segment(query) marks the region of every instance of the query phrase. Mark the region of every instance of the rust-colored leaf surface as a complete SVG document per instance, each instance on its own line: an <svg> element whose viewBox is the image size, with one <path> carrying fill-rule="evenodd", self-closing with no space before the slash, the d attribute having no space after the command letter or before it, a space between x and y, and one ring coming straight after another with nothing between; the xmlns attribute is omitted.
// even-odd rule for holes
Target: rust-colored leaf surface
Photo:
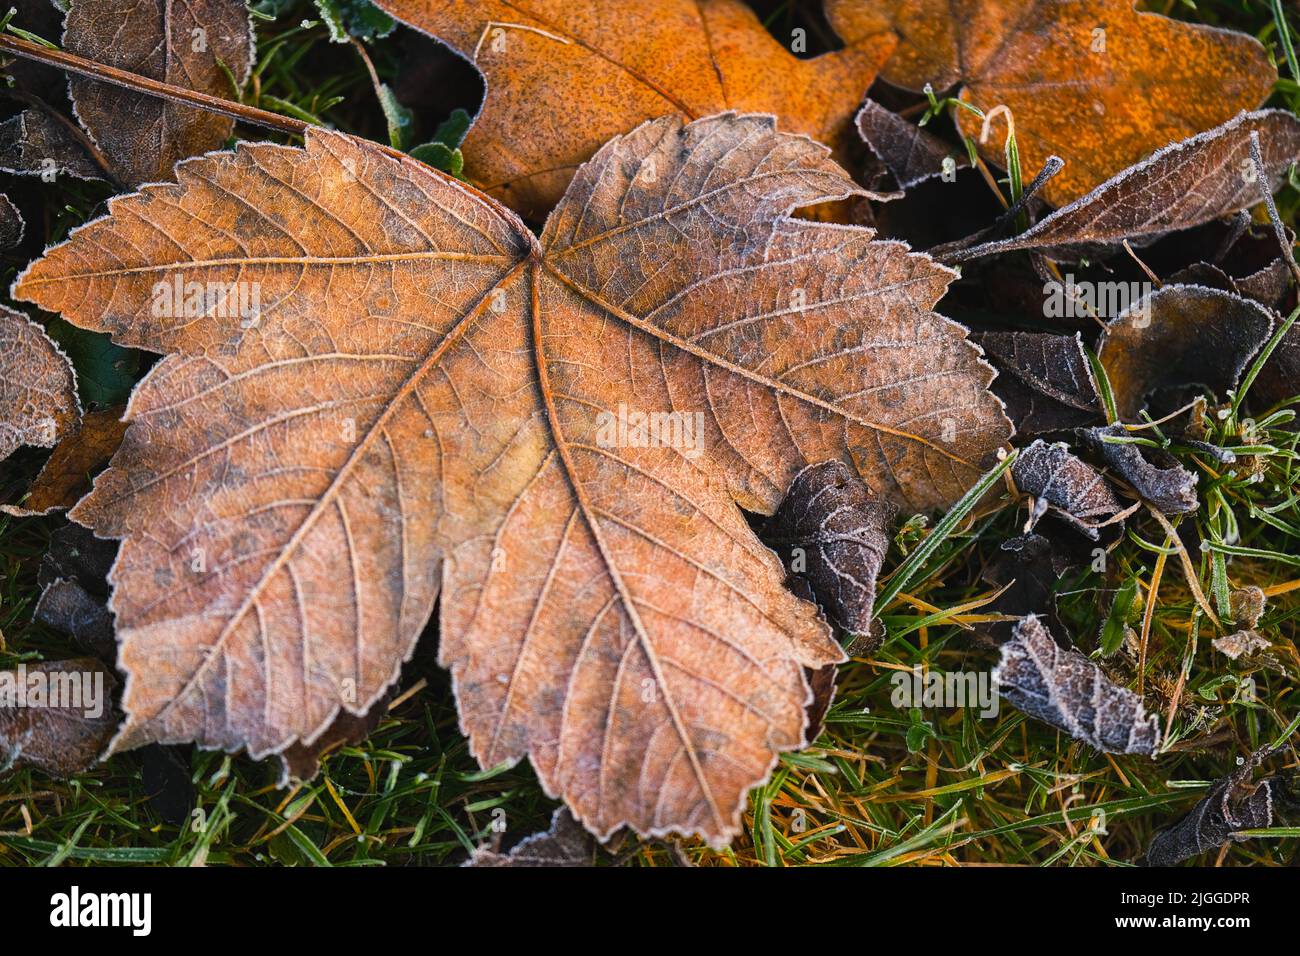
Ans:
<svg viewBox="0 0 1300 956"><path fill-rule="evenodd" d="M74 0L67 16L63 41L68 51L102 63L176 85L233 99L230 76L241 86L247 80L253 59L253 41L246 4L237 0ZM172 179L172 166L181 159L219 148L230 135L234 122L227 118L72 74L68 87L78 119L109 161L120 180L132 185Z"/></svg>
<svg viewBox="0 0 1300 956"><path fill-rule="evenodd" d="M22 445L53 447L64 433L76 423L80 410L73 370L66 356L38 325L16 311L0 305L0 461Z"/></svg>
<svg viewBox="0 0 1300 956"><path fill-rule="evenodd" d="M124 343L166 353L133 394L124 446L71 517L124 542L112 575L128 720L114 747L185 741L262 756L317 739L341 711L362 715L395 679L441 594L441 661L453 671L462 725L482 766L530 757L544 786L602 838L626 823L644 834L685 831L722 843L737 831L746 790L765 777L780 752L803 745L810 692L804 672L843 658L816 609L784 589L782 564L751 532L738 505L770 515L804 464L834 458L852 462L873 491L917 510L956 499L1011 431L987 385L993 374L960 327L931 311L954 274L867 230L789 219L792 208L858 191L821 145L775 131L771 117L725 115L688 124L666 117L609 142L578 174L538 241L511 212L463 184L342 134L311 130L305 149L258 144L178 165L178 181L123 198L18 278L15 293ZM218 284L203 316L164 306L178 284Z"/></svg>
<svg viewBox="0 0 1300 956"><path fill-rule="evenodd" d="M123 409L119 407L86 413L77 424L76 428L59 441L35 480L19 502L0 506L0 512L20 516L42 515L72 507L91 487L90 477L107 463L120 444L126 427L121 418Z"/></svg>
<svg viewBox="0 0 1300 956"><path fill-rule="evenodd" d="M463 145L468 178L527 217L541 219L555 205L579 165L589 159L605 141L647 120L674 112L690 120L727 110L775 113L784 129L809 135L838 149L849 133L849 121L895 42L890 34L864 35L845 49L802 60L768 33L753 11L740 0L516 0L379 0L378 5L394 16L444 41L474 63L487 79L486 101Z"/></svg>
<svg viewBox="0 0 1300 956"><path fill-rule="evenodd" d="M891 84L919 91L929 82L937 92L961 83L961 96L985 112L1005 105L1013 114L1021 160L1027 179L1054 154L1066 160L1066 168L1045 186L1040 195L1055 206L1074 200L1157 149L1220 125L1240 111L1257 108L1269 94L1277 75L1263 46L1252 37L1135 10L1128 0L825 0L828 19L847 44L892 27L901 41L880 75ZM1004 163L1005 117L994 122L993 133L979 148L988 162ZM980 137L980 119L961 109L956 114L963 134Z"/></svg>

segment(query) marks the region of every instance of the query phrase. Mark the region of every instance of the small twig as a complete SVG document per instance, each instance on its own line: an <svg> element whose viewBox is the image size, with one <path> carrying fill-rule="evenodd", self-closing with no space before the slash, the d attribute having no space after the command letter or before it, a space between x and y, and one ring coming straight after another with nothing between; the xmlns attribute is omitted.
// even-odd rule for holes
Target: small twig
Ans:
<svg viewBox="0 0 1300 956"><path fill-rule="evenodd" d="M300 136L312 125L302 120L263 110L209 94L176 86L145 76L102 64L65 51L47 48L16 37L0 34L0 50L124 88L203 109L256 125Z"/></svg>
<svg viewBox="0 0 1300 956"><path fill-rule="evenodd" d="M1148 646L1156 598L1166 562L1167 552L1162 550L1157 557L1148 589L1141 630L1138 669L1138 686L1137 693L1139 697L1143 696Z"/></svg>
<svg viewBox="0 0 1300 956"><path fill-rule="evenodd" d="M1172 693L1164 727L1163 740L1168 740L1178 708L1190 671L1190 667L1198 635L1197 619L1194 612L1189 632L1187 649L1184 655L1184 662L1180 669L1179 678Z"/></svg>
<svg viewBox="0 0 1300 956"><path fill-rule="evenodd" d="M1139 258L1132 248L1127 238L1122 240L1122 244L1127 253L1137 264L1156 288L1159 289L1163 287L1163 283L1147 265L1146 263Z"/></svg>
<svg viewBox="0 0 1300 956"><path fill-rule="evenodd" d="M1199 585L1192 562L1174 526L1159 510L1147 502L1147 508L1160 524L1170 539L1170 543L1178 554L1187 582L1197 604L1216 628L1222 627L1220 621Z"/></svg>
<svg viewBox="0 0 1300 956"><path fill-rule="evenodd" d="M1250 137L1250 151L1263 199L1285 260L1293 277L1300 285L1300 268L1297 264L1291 242L1287 237L1285 228L1281 221L1276 208L1269 183L1270 178L1262 159L1258 130L1252 130Z"/></svg>
<svg viewBox="0 0 1300 956"><path fill-rule="evenodd" d="M1054 155L1048 157L1044 165L1028 186L1024 189L1021 196L1004 210L993 223L967 237L932 248L927 252L933 256L943 258L948 261L960 261L964 258L960 253L987 236L993 234L1015 219L1039 190L1065 166L1064 161ZM999 190L995 190L1000 198L1006 203Z"/></svg>

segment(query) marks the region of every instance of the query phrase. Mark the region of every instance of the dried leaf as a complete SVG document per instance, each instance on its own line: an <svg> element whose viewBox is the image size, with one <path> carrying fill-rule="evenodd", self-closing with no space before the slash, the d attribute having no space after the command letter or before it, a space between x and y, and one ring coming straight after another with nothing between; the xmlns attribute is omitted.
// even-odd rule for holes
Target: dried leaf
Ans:
<svg viewBox="0 0 1300 956"><path fill-rule="evenodd" d="M825 718L834 700L837 687L837 666L833 664L808 671L808 679L812 693L812 698L807 708L808 720L806 739L810 742L817 740L825 726ZM850 643L848 654L859 654L859 649Z"/></svg>
<svg viewBox="0 0 1300 956"><path fill-rule="evenodd" d="M1060 648L1035 615L1029 615L1016 626L1013 638L1002 645L1001 659L993 674L1001 695L1020 710L1059 729L1103 752L1155 755L1160 739L1158 715L1147 714L1138 695L1111 682L1093 662L1079 652Z"/></svg>
<svg viewBox="0 0 1300 956"><path fill-rule="evenodd" d="M1085 438L1111 468L1143 498L1164 514L1177 514L1195 512L1198 507L1196 491L1198 476L1184 468L1169 456L1162 456L1170 461L1167 467L1160 467L1147 461L1143 451L1153 451L1131 443L1106 441L1105 438L1131 437L1121 424L1080 431Z"/></svg>
<svg viewBox="0 0 1300 956"><path fill-rule="evenodd" d="M1262 189L1250 157L1250 133L1256 130L1260 134L1262 160L1275 184L1300 155L1300 118L1279 109L1240 114L1219 127L1161 149L1142 162L1118 173L1069 205L1055 211L1019 235L958 251L945 258L954 262L1021 249L1045 249L1062 258L1074 247L1117 243L1126 238L1154 237L1209 222L1222 216L1252 206L1260 200Z"/></svg>
<svg viewBox="0 0 1300 956"><path fill-rule="evenodd" d="M103 172L69 128L60 120L41 110L29 109L0 124L0 170L18 175L37 176L49 179L61 174L88 180L105 178Z"/></svg>
<svg viewBox="0 0 1300 956"><path fill-rule="evenodd" d="M165 0L74 0L66 18L63 45L68 51L100 63L212 95L235 98L230 76L240 88L248 78L253 59L253 34L246 5L242 0L188 0L184 4ZM232 119L73 74L68 84L77 117L122 181L134 185L171 179L173 166L179 160L221 147L233 131Z"/></svg>
<svg viewBox="0 0 1300 956"><path fill-rule="evenodd" d="M871 100L867 100L856 118L856 127L862 139L892 174L900 188L907 189L945 172L944 161L951 158L950 170L970 165L967 158L930 132L906 120Z"/></svg>
<svg viewBox="0 0 1300 956"><path fill-rule="evenodd" d="M1098 357L1111 384L1119 418L1134 422L1152 394L1178 393L1169 405L1171 409L1183 404L1183 393L1202 385L1221 399L1236 386L1242 373L1273 332L1273 320L1268 310L1256 303L1231 293L1193 285L1167 285L1136 303L1108 323L1098 346Z"/></svg>
<svg viewBox="0 0 1300 956"><path fill-rule="evenodd" d="M1216 638L1211 642L1214 648L1232 660L1251 656L1270 647L1270 642L1257 632L1251 629L1242 629Z"/></svg>
<svg viewBox="0 0 1300 956"><path fill-rule="evenodd" d="M1034 516L1034 521L1049 504L1068 516L1089 537L1096 539L1099 533L1094 526L1122 511L1123 506L1103 476L1089 465L1071 453L1064 443L1049 444L1040 439L1023 449L1012 467L1013 478L1020 489L1038 499L1039 507Z"/></svg>
<svg viewBox="0 0 1300 956"><path fill-rule="evenodd" d="M1233 613L1233 622L1240 628L1235 632L1215 638L1212 643L1215 648L1232 660L1251 655L1270 647L1270 642L1255 630L1265 610L1267 599L1262 589L1254 585L1232 590L1230 597L1230 603Z"/></svg>
<svg viewBox="0 0 1300 956"><path fill-rule="evenodd" d="M71 516L124 543L113 576L128 720L114 748L171 740L267 755L316 737L342 711L363 714L392 682L424 626L441 585L441 661L453 671L463 726L483 767L530 756L542 783L602 837L627 824L648 835L680 829L721 843L737 830L744 795L783 751L803 745L809 689L803 672L843 658L816 610L784 589L781 564L752 534L738 506L770 515L806 461L850 457L876 492L920 509L956 500L1010 433L982 361L960 327L930 312L953 273L867 231L788 218L790 209L856 191L817 143L775 132L772 118L725 115L687 125L667 117L610 142L579 174L539 240L511 213L453 179L344 135L312 129L305 149L258 144L179 165L178 182L112 201L110 216L85 227L18 278L15 293L126 343L167 353L134 392L124 446ZM261 306L254 319L214 314L205 323L153 315L155 283L257 281Z"/></svg>
<svg viewBox="0 0 1300 956"><path fill-rule="evenodd" d="M1284 403L1300 395L1300 323L1293 325L1284 335L1253 383L1249 394L1252 407L1267 409Z"/></svg>
<svg viewBox="0 0 1300 956"><path fill-rule="evenodd" d="M73 370L64 353L50 340L41 327L14 310L0 305L0 461L22 445L52 447L76 422L81 410L77 395Z"/></svg>
<svg viewBox="0 0 1300 956"><path fill-rule="evenodd" d="M37 582L44 588L59 578L74 580L91 594L104 600L108 597L107 576L118 552L118 542L99 538L91 531L77 524L66 524L51 532L49 546L41 561Z"/></svg>
<svg viewBox="0 0 1300 956"><path fill-rule="evenodd" d="M1291 287L1291 274L1287 263L1279 259L1247 276L1231 279L1233 291L1270 309L1278 310Z"/></svg>
<svg viewBox="0 0 1300 956"><path fill-rule="evenodd" d="M1005 590L985 609L989 612L1020 617L1036 614L1046 622L1044 626L1057 642L1067 647L1064 629L1057 616L1055 593L1057 582L1076 562L1055 548L1051 539L1041 534L1029 533L1002 542L998 554L982 572L981 577L986 583ZM1001 621L984 625L988 635L995 644L1001 644L1012 638L1017 622Z"/></svg>
<svg viewBox="0 0 1300 956"><path fill-rule="evenodd" d="M807 466L796 475L780 507L765 526L761 537L779 553L791 573L804 578L810 585L817 600L840 625L853 636L870 634L877 575L890 546L892 526L899 510L894 504L875 495L843 461L831 460Z"/></svg>
<svg viewBox="0 0 1300 956"><path fill-rule="evenodd" d="M1265 48L1251 36L1134 11L1132 0L1080 0L1066 4L1020 0L826 0L827 18L847 44L892 25L901 42L882 72L883 80L918 92L929 82L937 91L962 83L961 97L986 112L1003 105L1013 114L1022 168L1038 171L1052 154L1067 160L1064 170L1044 187L1043 197L1054 206L1069 202L1161 147L1217 126L1241 111L1258 107L1270 94L1277 75ZM1005 119L980 150L987 161L1001 164ZM979 138L981 120L961 109L955 111L962 134Z"/></svg>
<svg viewBox="0 0 1300 956"><path fill-rule="evenodd" d="M59 777L69 777L86 769L97 761L119 722L112 706L112 694L117 679L96 659L80 658L67 661L20 665L18 669L0 672L0 771L29 765Z"/></svg>
<svg viewBox="0 0 1300 956"><path fill-rule="evenodd" d="M49 583L44 589L33 612L34 620L72 637L81 649L94 656L110 662L115 659L116 645L112 618L102 598L92 597L77 581L60 578Z"/></svg>
<svg viewBox="0 0 1300 956"><path fill-rule="evenodd" d="M75 429L60 440L26 495L15 505L0 505L0 512L20 516L43 515L72 507L90 488L93 475L105 466L120 444L127 425L122 419L123 411L121 407L86 413L80 420Z"/></svg>
<svg viewBox="0 0 1300 956"><path fill-rule="evenodd" d="M474 63L486 77L486 102L462 146L467 177L528 218L540 219L557 203L578 166L590 158L605 141L646 121L674 111L688 120L728 110L774 113L783 129L810 136L837 149L847 140L850 119L895 41L888 35L865 37L846 49L800 60L769 34L753 11L739 0L660 0L650 6L639 0L468 0L379 0L379 6L399 19L442 40Z"/></svg>
<svg viewBox="0 0 1300 956"><path fill-rule="evenodd" d="M550 829L523 839L506 854L484 847L478 849L464 865L474 867L589 867L594 865L599 848L592 837L564 806L554 811Z"/></svg>
<svg viewBox="0 0 1300 956"><path fill-rule="evenodd" d="M971 335L1000 373L994 384L994 390L1006 405L1007 413L1019 435L1026 437L1080 427L1095 422L1100 416L1098 395L1091 366L1078 333L1072 336L1025 332L985 332Z"/></svg>
<svg viewBox="0 0 1300 956"><path fill-rule="evenodd" d="M7 195L0 194L0 250L5 250L13 248L21 243L25 230L25 222L20 212Z"/></svg>
<svg viewBox="0 0 1300 956"><path fill-rule="evenodd" d="M1239 831L1273 826L1276 811L1282 808L1291 809L1298 805L1294 782L1281 777L1269 777L1254 785L1252 779L1257 768L1277 751L1266 746L1255 752L1233 772L1217 781L1185 817L1153 837L1143 861L1147 866L1170 866L1219 847L1232 840L1246 839L1236 835Z"/></svg>

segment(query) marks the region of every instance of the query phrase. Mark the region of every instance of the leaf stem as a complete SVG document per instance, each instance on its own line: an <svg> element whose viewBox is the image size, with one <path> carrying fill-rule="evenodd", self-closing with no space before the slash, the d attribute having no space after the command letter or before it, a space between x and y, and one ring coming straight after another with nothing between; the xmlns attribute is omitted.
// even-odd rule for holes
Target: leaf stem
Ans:
<svg viewBox="0 0 1300 956"><path fill-rule="evenodd" d="M309 123L205 93L177 86L93 61L65 51L46 47L18 37L0 34L0 50L111 84L217 113L245 122L300 136L310 127Z"/></svg>

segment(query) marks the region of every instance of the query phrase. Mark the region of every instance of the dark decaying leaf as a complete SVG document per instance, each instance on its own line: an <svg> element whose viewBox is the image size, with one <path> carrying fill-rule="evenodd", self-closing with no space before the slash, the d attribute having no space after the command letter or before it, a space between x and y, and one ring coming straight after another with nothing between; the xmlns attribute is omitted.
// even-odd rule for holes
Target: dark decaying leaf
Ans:
<svg viewBox="0 0 1300 956"><path fill-rule="evenodd" d="M1289 291L1291 283L1291 275L1289 267L1281 258L1246 276L1240 277L1229 276L1220 266L1205 262L1198 262L1170 274L1166 280L1166 285L1197 285L1234 293L1276 311Z"/></svg>
<svg viewBox="0 0 1300 956"><path fill-rule="evenodd" d="M1123 510L1123 506L1104 477L1091 466L1071 453L1067 445L1061 442L1050 444L1039 438L1020 453L1012 468L1012 475L1019 489L1039 499L1032 520L1037 519L1049 505L1075 521L1077 527L1094 540L1099 536L1095 526Z"/></svg>
<svg viewBox="0 0 1300 956"><path fill-rule="evenodd" d="M990 612L1022 618L1031 615L1039 615L1052 638L1063 647L1069 647L1068 637L1057 616L1055 594L1057 582L1076 562L1063 551L1056 548L1052 539L1040 533L1028 533L1002 542L999 552L981 573L982 580L995 587L1006 589L986 608ZM984 631L994 643L1001 644L1012 638L1017 621L999 621L985 625Z"/></svg>
<svg viewBox="0 0 1300 956"><path fill-rule="evenodd" d="M75 580L59 578L46 585L33 611L33 619L70 636L82 650L98 658L111 662L115 658L116 646L112 617L106 606L104 599L93 596Z"/></svg>
<svg viewBox="0 0 1300 956"><path fill-rule="evenodd" d="M901 117L871 100L867 100L856 118L856 127L862 139L893 176L900 188L907 189L945 172L944 161L951 156L952 162L948 167L953 170L970 164L965 155L925 129Z"/></svg>
<svg viewBox="0 0 1300 956"><path fill-rule="evenodd" d="M1021 436L1027 437L1079 427L1095 422L1100 415L1097 390L1091 366L1078 333L1072 336L1029 332L982 332L971 336L1000 373L992 388L1006 404L1007 413Z"/></svg>
<svg viewBox="0 0 1300 956"><path fill-rule="evenodd" d="M1300 395L1300 321L1291 326L1261 369L1260 373L1252 385L1249 398L1252 407L1266 409L1286 402Z"/></svg>
<svg viewBox="0 0 1300 956"><path fill-rule="evenodd" d="M20 212L7 195L0 194L0 250L10 249L21 243L25 230L25 222Z"/></svg>
<svg viewBox="0 0 1300 956"><path fill-rule="evenodd" d="M123 407L85 413L73 431L60 440L23 498L14 505L0 505L0 512L18 516L42 515L72 507L90 488L93 475L105 466L120 444L127 425L122 419Z"/></svg>
<svg viewBox="0 0 1300 956"><path fill-rule="evenodd" d="M1170 456L1152 449L1125 442L1109 441L1105 439L1132 437L1122 424L1088 429L1079 432L1106 463L1144 499L1164 514L1178 514L1197 511L1196 487L1198 476L1184 468ZM1146 452L1168 460L1163 468L1146 459Z"/></svg>
<svg viewBox="0 0 1300 956"><path fill-rule="evenodd" d="M0 124L0 170L18 175L51 177L62 174L88 180L104 178L104 173L67 125L43 110L33 108L24 111Z"/></svg>
<svg viewBox="0 0 1300 956"><path fill-rule="evenodd" d="M1215 782L1207 793L1186 816L1153 837L1142 862L1149 866L1170 866L1217 848L1233 840L1247 839L1237 835L1239 831L1273 826L1279 811L1285 813L1300 805L1300 795L1293 776L1273 776L1253 783L1254 773L1263 762L1277 752L1269 746L1256 751L1230 774Z"/></svg>
<svg viewBox="0 0 1300 956"><path fill-rule="evenodd" d="M253 59L253 36L245 3L240 0L98 0L73 3L67 17L63 39L66 50L100 63L217 96L236 98L230 77L241 87L247 79ZM122 181L132 185L171 179L175 162L220 147L232 132L233 121L216 113L195 109L73 74L68 85L77 117Z"/></svg>
<svg viewBox="0 0 1300 956"><path fill-rule="evenodd" d="M838 668L833 664L808 671L808 680L812 694L812 701L807 705L808 725L806 736L809 741L815 741L824 728L825 718L835 697ZM850 643L848 651L851 655L860 653L859 648Z"/></svg>
<svg viewBox="0 0 1300 956"><path fill-rule="evenodd" d="M1020 710L1063 731L1098 750L1110 753L1137 753L1153 756L1160 742L1158 715L1147 714L1138 695L1111 682L1096 664L1077 651L1060 649L1036 615L1027 616L1016 626L1013 638L1002 645L1001 659L993 674L1001 695Z"/></svg>
<svg viewBox="0 0 1300 956"><path fill-rule="evenodd" d="M594 866L600 846L588 831L577 821L566 807L560 807L554 812L550 829L525 838L506 853L484 847L478 848L464 865L475 867L586 867Z"/></svg>
<svg viewBox="0 0 1300 956"><path fill-rule="evenodd" d="M1244 297L1271 309L1278 310L1290 289L1292 278L1288 264L1279 259L1247 276L1232 278L1233 290Z"/></svg>
<svg viewBox="0 0 1300 956"><path fill-rule="evenodd" d="M796 475L782 503L763 529L763 539L779 553L790 572L808 581L816 599L839 624L853 636L870 634L877 575L886 555L898 507L873 493L849 467L838 459L808 465Z"/></svg>
<svg viewBox="0 0 1300 956"><path fill-rule="evenodd" d="M0 305L0 461L21 446L54 447L62 435L75 425L81 411L73 369L67 357L39 326L20 313Z"/></svg>
<svg viewBox="0 0 1300 956"><path fill-rule="evenodd" d="M1300 153L1300 119L1285 110L1265 110L1240 114L1222 126L1164 148L1096 187L1093 191L1053 213L1019 235L951 253L945 258L954 262L1020 249L1047 249L1061 255L1072 246L1117 243L1126 238L1152 237L1198 225L1258 203L1263 187L1250 164L1250 133L1258 130L1265 167L1275 183Z"/></svg>
<svg viewBox="0 0 1300 956"><path fill-rule="evenodd" d="M0 770L29 766L63 778L85 770L99 759L117 727L118 721L111 698L117 682L114 674L95 658L78 658L65 661L22 665L24 669L0 672ZM41 703L33 702L40 687Z"/></svg>
<svg viewBox="0 0 1300 956"><path fill-rule="evenodd" d="M95 597L106 599L108 594L107 576L118 552L118 545L116 541L99 538L89 529L77 524L70 523L51 531L49 546L41 561L37 582L44 588L60 578L74 580Z"/></svg>
<svg viewBox="0 0 1300 956"><path fill-rule="evenodd" d="M1153 396L1164 394L1170 411L1182 404L1189 391L1203 385L1222 400L1236 386L1241 374L1272 333L1273 321L1269 311L1259 304L1229 292L1193 285L1167 285L1136 303L1108 323L1099 343L1098 356L1111 384L1118 416L1132 422Z"/></svg>
<svg viewBox="0 0 1300 956"><path fill-rule="evenodd" d="M368 711L359 715L343 710L319 737L309 743L301 741L295 743L280 754L282 786L294 781L309 781L319 773L322 757L339 748L359 743L367 738L380 724L394 695L394 689L390 688Z"/></svg>

